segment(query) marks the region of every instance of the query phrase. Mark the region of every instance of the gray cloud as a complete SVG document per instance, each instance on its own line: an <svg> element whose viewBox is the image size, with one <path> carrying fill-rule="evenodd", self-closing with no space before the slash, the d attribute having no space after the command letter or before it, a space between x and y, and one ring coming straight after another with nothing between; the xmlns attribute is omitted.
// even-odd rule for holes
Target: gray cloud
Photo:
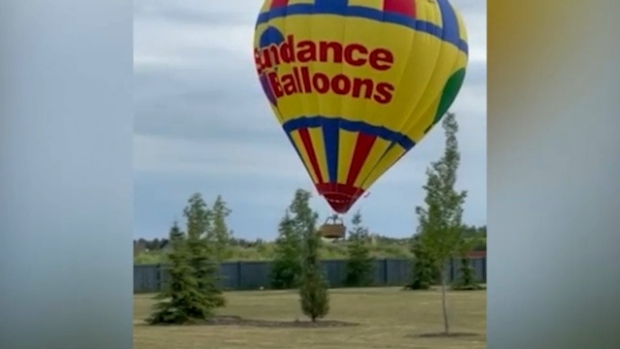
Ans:
<svg viewBox="0 0 620 349"><path fill-rule="evenodd" d="M261 4L257 1L252 2L240 1L225 1L219 2L213 1L206 4L204 0L143 0L139 1L134 1L134 16L146 19L162 19L183 24L214 25L245 25L249 23L248 20L256 19Z"/></svg>
<svg viewBox="0 0 620 349"><path fill-rule="evenodd" d="M209 198L222 193L230 202L234 211L231 222L235 231L244 236L273 236L277 222L294 189L300 187L310 188L308 177L300 161L273 117L255 76L251 52L253 26L260 3L237 0L225 2L211 2L188 0L139 0L134 2L135 107L136 235L164 235L170 221L178 215L186 198L194 191L203 191ZM471 191L465 217L470 223L482 224L486 222L486 14L484 1L461 0L453 2L461 8L467 24L470 40L470 64L464 87L452 109L457 113L461 124L460 143L463 156L459 185ZM425 167L441 154L443 138L440 129L434 131L406 157L372 187L372 195L359 206L364 210L367 222L372 228L391 235L410 235L414 227L413 206L421 202ZM326 205L318 198L313 201L316 208L327 214Z"/></svg>

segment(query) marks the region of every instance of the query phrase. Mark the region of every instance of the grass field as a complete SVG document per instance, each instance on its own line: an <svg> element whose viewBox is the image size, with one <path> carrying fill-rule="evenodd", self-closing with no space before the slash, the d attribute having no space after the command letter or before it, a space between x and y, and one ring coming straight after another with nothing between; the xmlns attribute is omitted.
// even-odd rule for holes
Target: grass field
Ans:
<svg viewBox="0 0 620 349"><path fill-rule="evenodd" d="M375 289L331 290L331 312L325 320L336 320L360 324L356 326L327 328L265 328L239 325L223 326L152 327L144 325L143 319L148 316L152 304L151 296L136 295L134 305L134 348L139 349L333 349L433 349L477 349L486 348L486 292L451 292L448 296L453 331L478 334L472 337L440 338L422 338L418 335L441 332L442 328L440 297L439 291L413 292L392 288L373 288ZM245 319L293 321L306 319L300 314L297 293L288 291L260 291L256 292L227 292L229 305L221 311L222 315L240 316Z"/></svg>

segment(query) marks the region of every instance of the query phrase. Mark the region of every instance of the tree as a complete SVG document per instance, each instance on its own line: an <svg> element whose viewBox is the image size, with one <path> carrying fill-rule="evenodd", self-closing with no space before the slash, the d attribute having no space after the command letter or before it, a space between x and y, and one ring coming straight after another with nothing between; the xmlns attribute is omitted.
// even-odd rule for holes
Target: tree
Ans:
<svg viewBox="0 0 620 349"><path fill-rule="evenodd" d="M232 233L228 228L226 221L227 217L233 212L228 208L227 204L223 199L221 195L218 195L212 207L212 228L209 232L209 238L214 245L217 260L221 262L230 256L230 242L232 237Z"/></svg>
<svg viewBox="0 0 620 349"><path fill-rule="evenodd" d="M362 219L361 212L357 211L352 218L352 230L349 234L349 239L347 246L347 252L348 258L346 262L346 273L345 284L351 287L363 287L372 285L374 278L374 260L371 255L370 246L370 238L368 230L362 226Z"/></svg>
<svg viewBox="0 0 620 349"><path fill-rule="evenodd" d="M186 237L175 222L170 230L169 235L171 247L171 251L168 255L169 266L167 269L168 278L164 284L162 290L155 298L157 302L154 307L154 311L146 321L150 324L184 324L196 320L203 320L212 315L212 307L199 291L197 282L193 275L189 262L190 257L187 248L186 241Z"/></svg>
<svg viewBox="0 0 620 349"><path fill-rule="evenodd" d="M297 282L301 273L300 254L301 241L300 236L294 231L294 223L290 215L289 210L287 210L279 225L279 234L275 244L274 258L272 263L270 276L272 287L276 289L290 289L297 286Z"/></svg>
<svg viewBox="0 0 620 349"><path fill-rule="evenodd" d="M429 253L421 242L420 238L417 234L412 240L411 247L411 252L413 256L413 260L410 283L406 287L407 289L416 290L428 290L438 279L437 271Z"/></svg>
<svg viewBox="0 0 620 349"><path fill-rule="evenodd" d="M294 200L289 209L293 215L293 225L301 234L302 238L302 256L300 286L300 299L302 312L314 322L328 314L329 310L328 284L324 276L319 254L321 239L315 226L319 215L310 208L309 203L311 196L310 192L300 189L296 191Z"/></svg>
<svg viewBox="0 0 620 349"><path fill-rule="evenodd" d="M475 276L475 271L471 264L471 260L468 255L479 242L481 238L480 236L466 234L464 228L461 237L461 248L459 268L459 277L452 285L452 290L462 291L479 290L484 288L477 282Z"/></svg>
<svg viewBox="0 0 620 349"><path fill-rule="evenodd" d="M207 233L211 226L212 212L208 210L208 207L200 194L194 194L190 198L184 211L184 215L187 220L187 243L190 256L190 265L193 271L194 278L197 280L198 289L208 302L213 308L225 306L226 302L222 292L218 284L220 280L219 265L216 256L215 247L212 242L207 237Z"/></svg>
<svg viewBox="0 0 620 349"><path fill-rule="evenodd" d="M455 283L453 283L452 288L453 290L462 291L480 290L484 288L476 281L475 274L474 268L471 265L471 261L469 257L464 256L460 258L459 277Z"/></svg>
<svg viewBox="0 0 620 349"><path fill-rule="evenodd" d="M417 207L416 212L419 219L419 232L420 240L433 262L441 277L441 293L444 328L446 335L450 332L446 297L448 278L446 271L446 264L459 254L462 250L462 223L463 205L467 195L467 191L457 191L455 187L460 159L457 140L458 124L453 113L448 113L444 118L442 125L445 133L445 148L443 156L437 162L433 162L427 171L427 181L424 187L426 192L425 207Z"/></svg>

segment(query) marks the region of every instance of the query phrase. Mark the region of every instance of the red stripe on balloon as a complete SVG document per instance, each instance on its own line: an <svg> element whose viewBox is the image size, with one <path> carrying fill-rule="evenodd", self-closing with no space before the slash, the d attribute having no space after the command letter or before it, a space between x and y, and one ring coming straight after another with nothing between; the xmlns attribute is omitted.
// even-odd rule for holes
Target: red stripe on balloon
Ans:
<svg viewBox="0 0 620 349"><path fill-rule="evenodd" d="M324 197L332 209L339 214L346 214L350 209L364 193L363 189L343 184L335 183L324 183L322 184L317 184L316 187L320 195Z"/></svg>
<svg viewBox="0 0 620 349"><path fill-rule="evenodd" d="M384 0L383 7L383 11L397 13L409 17L415 18L416 14L416 9L415 0Z"/></svg>
<svg viewBox="0 0 620 349"><path fill-rule="evenodd" d="M301 129L298 131L307 155L309 159L312 169L314 172L319 183L324 183L321 172L316 155L308 129Z"/></svg>
<svg viewBox="0 0 620 349"><path fill-rule="evenodd" d="M272 2L270 8L271 9L277 8L280 7L284 7L288 6L288 4L289 0L272 0Z"/></svg>
<svg viewBox="0 0 620 349"><path fill-rule="evenodd" d="M352 186L355 182L375 142L377 137L375 136L363 133L359 133L356 142L346 183L347 185Z"/></svg>

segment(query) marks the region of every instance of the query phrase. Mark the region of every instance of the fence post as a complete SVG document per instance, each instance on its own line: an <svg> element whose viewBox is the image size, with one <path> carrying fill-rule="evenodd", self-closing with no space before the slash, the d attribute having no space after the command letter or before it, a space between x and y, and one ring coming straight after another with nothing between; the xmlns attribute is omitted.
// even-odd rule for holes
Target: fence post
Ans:
<svg viewBox="0 0 620 349"><path fill-rule="evenodd" d="M160 263L156 265L157 270L156 275L157 273L157 281L156 290L153 291L159 292L162 290L163 278L163 269L161 263Z"/></svg>
<svg viewBox="0 0 620 349"><path fill-rule="evenodd" d="M383 286L387 286L389 281L389 277L388 274L389 273L388 268L388 259L386 258L383 259L383 263L384 277Z"/></svg>
<svg viewBox="0 0 620 349"><path fill-rule="evenodd" d="M236 271L237 277L237 290L241 290L243 285L242 278L242 263L241 261L237 261Z"/></svg>

